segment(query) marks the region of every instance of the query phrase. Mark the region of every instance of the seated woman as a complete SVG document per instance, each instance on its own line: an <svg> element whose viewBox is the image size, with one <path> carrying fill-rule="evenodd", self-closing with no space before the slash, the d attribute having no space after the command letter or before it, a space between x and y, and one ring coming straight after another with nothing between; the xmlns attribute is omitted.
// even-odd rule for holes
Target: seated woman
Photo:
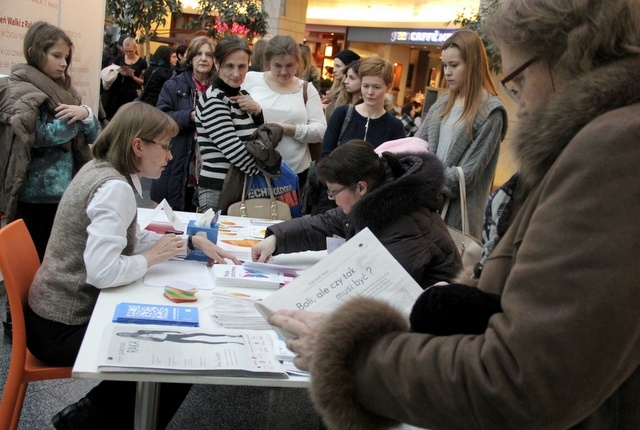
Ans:
<svg viewBox="0 0 640 430"><path fill-rule="evenodd" d="M129 284L143 276L150 267L184 252L184 240L173 234L163 235L140 229L137 222L135 192L141 193L140 177L158 178L171 157L169 141L178 133L178 126L167 114L143 102L133 102L122 106L96 141L92 149L94 158L79 171L66 190L59 205L46 254L30 288L28 304L25 314L29 350L39 359L51 365L70 366L74 364L100 290ZM136 382L103 381L82 399L54 416L52 422L56 429L113 428L132 428L136 387ZM174 384L162 390L158 429L166 426L188 392L190 385ZM198 247L216 262L223 262L228 258L238 265L238 260L223 251L205 238L194 236L189 239L189 247Z"/></svg>
<svg viewBox="0 0 640 430"><path fill-rule="evenodd" d="M326 183L329 198L334 199L338 207L320 215L300 218L274 225L267 229L266 238L252 248L252 260L266 262L272 255L310 250L325 250L327 238L342 237L348 240L359 231L368 227L415 280L425 288L437 282L452 280L461 267L461 261L455 246L437 210L439 197L444 180L443 167L436 157L427 153L419 155L399 156L386 152L379 156L366 141L354 140L338 147L317 164L317 173L322 182Z"/></svg>

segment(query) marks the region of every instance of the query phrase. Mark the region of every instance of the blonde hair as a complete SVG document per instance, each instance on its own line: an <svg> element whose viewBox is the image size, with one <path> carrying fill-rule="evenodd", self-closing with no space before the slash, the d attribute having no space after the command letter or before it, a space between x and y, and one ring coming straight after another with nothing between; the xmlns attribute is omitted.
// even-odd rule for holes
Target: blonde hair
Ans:
<svg viewBox="0 0 640 430"><path fill-rule="evenodd" d="M366 76L377 76L383 79L383 80L388 87L393 83L394 74L393 67L389 61L377 56L370 56L362 60L358 71L358 75L361 79Z"/></svg>
<svg viewBox="0 0 640 430"><path fill-rule="evenodd" d="M461 58L465 65L465 73L463 89L451 90L447 104L441 113L441 120L445 120L450 113L458 97L464 97L464 104L461 116L456 122L462 122L466 124L469 134L473 139L473 125L477 114L483 102L484 92L497 97L497 92L490 75L488 60L484 46L476 31L462 29L457 31L443 43L442 50L453 48L458 49Z"/></svg>
<svg viewBox="0 0 640 430"><path fill-rule="evenodd" d="M146 103L134 101L120 107L112 119L95 141L92 147L93 156L97 159L107 161L117 170L124 175L138 173L138 162L131 145L134 139L138 137L149 144L159 137L174 137L180 131L177 123L168 115L162 111Z"/></svg>

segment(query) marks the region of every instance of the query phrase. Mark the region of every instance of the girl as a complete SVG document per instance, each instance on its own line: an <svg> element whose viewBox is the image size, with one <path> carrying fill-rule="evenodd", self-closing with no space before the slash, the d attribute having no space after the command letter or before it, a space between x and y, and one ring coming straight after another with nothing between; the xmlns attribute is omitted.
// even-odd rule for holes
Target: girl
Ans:
<svg viewBox="0 0 640 430"><path fill-rule="evenodd" d="M430 109L416 136L429 142L429 150L442 160L446 168L445 196L451 200L445 220L448 225L458 229L462 228L459 194L459 180L455 166L462 166L465 175L467 194L467 207L470 235L480 237L485 205L490 191L498 159L500 142L504 139L507 129L507 114L491 80L486 53L481 40L475 32L468 30L458 30L442 46L442 58L445 76L450 89L449 94L442 96Z"/></svg>
<svg viewBox="0 0 640 430"><path fill-rule="evenodd" d="M19 218L24 218L41 260L44 255L58 205L63 193L75 174L90 157L90 145L101 131L101 127L88 106L81 104L81 98L73 87L69 73L73 51L73 43L61 29L42 21L33 24L25 34L23 51L28 64L14 65L10 78L10 100L2 105L11 106L8 115L13 115L12 122L14 136L13 149L2 163L7 167L2 178L3 186L0 192L0 205L10 221Z"/></svg>

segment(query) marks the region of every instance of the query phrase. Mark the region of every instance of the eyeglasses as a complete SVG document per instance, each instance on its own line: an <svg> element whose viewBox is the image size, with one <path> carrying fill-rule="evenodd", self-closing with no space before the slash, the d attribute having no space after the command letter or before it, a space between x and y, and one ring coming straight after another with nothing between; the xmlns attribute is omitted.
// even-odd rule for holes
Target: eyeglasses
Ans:
<svg viewBox="0 0 640 430"><path fill-rule="evenodd" d="M150 139L140 138L142 140L150 143L159 145L166 153L170 153L171 151L171 144L163 144Z"/></svg>
<svg viewBox="0 0 640 430"><path fill-rule="evenodd" d="M514 101L518 101L519 97L518 95L518 91L513 84L509 85L508 84L521 74L525 70L534 63L539 60L539 57L533 57L500 81L501 85L506 92Z"/></svg>
<svg viewBox="0 0 640 430"><path fill-rule="evenodd" d="M327 189L327 195L330 200L335 200L335 197L340 193L348 189L353 187L358 183L356 182L344 187L337 190L335 190Z"/></svg>

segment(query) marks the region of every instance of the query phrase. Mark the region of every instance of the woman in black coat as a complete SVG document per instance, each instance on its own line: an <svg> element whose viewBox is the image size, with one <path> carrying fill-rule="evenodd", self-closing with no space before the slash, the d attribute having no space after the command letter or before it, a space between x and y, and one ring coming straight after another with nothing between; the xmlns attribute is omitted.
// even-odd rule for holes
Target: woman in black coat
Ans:
<svg viewBox="0 0 640 430"><path fill-rule="evenodd" d="M449 281L453 279L461 267L460 257L444 223L437 211L440 206L440 195L444 180L444 166L434 155L427 153L416 155L396 155L386 152L379 156L367 142L360 140L353 140L338 147L318 163L317 170L318 177L327 185L329 198L335 200L338 207L316 216L298 218L271 226L267 229L266 238L252 248L252 260L264 262L272 255L310 250L322 250L327 248L327 238L339 237L348 240L364 228L369 228L410 275L424 288L440 281Z"/></svg>

